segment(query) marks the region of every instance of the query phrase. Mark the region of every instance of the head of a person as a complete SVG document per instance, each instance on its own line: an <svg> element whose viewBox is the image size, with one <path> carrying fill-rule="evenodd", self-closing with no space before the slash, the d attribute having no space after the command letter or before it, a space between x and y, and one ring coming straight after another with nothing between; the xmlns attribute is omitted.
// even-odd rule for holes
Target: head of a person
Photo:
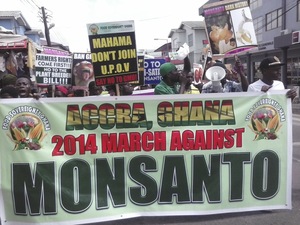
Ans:
<svg viewBox="0 0 300 225"><path fill-rule="evenodd" d="M56 86L55 91L55 97L67 97L68 93L68 89L65 87L61 85L57 85L59 86Z"/></svg>
<svg viewBox="0 0 300 225"><path fill-rule="evenodd" d="M53 92L52 87L54 85L48 85L47 90L47 96L48 98L55 97L67 97L69 93L68 89L64 86L60 85L55 86L54 88L55 88L54 92L54 96L53 97Z"/></svg>
<svg viewBox="0 0 300 225"><path fill-rule="evenodd" d="M48 85L47 88L47 97L53 97L52 94L53 93L52 89L52 85Z"/></svg>
<svg viewBox="0 0 300 225"><path fill-rule="evenodd" d="M115 96L117 94L116 89L116 85L108 85L107 87L106 85L106 90L107 90L110 96Z"/></svg>
<svg viewBox="0 0 300 225"><path fill-rule="evenodd" d="M163 64L160 67L160 75L161 75L163 80L168 81L171 83L174 83L179 82L180 73L178 71L175 65L171 63L168 62Z"/></svg>
<svg viewBox="0 0 300 225"><path fill-rule="evenodd" d="M134 87L129 83L121 83L123 84L118 84L119 88L120 97L121 96L128 95L132 95L134 90ZM107 89L111 97L112 96L116 96L117 94L117 86L115 85L109 85L111 86L107 86Z"/></svg>
<svg viewBox="0 0 300 225"><path fill-rule="evenodd" d="M7 85L3 87L0 92L0 98L18 98L18 94L19 95L18 91L15 86L9 85Z"/></svg>
<svg viewBox="0 0 300 225"><path fill-rule="evenodd" d="M189 86L193 83L194 79L194 73L192 72L188 72L186 75L187 80L187 84L185 85Z"/></svg>
<svg viewBox="0 0 300 225"><path fill-rule="evenodd" d="M84 97L85 95L85 90L83 89L76 89L74 92L74 97Z"/></svg>
<svg viewBox="0 0 300 225"><path fill-rule="evenodd" d="M102 93L102 88L100 86L96 86L96 85L95 81L91 81L88 86L89 94L90 96L99 95Z"/></svg>
<svg viewBox="0 0 300 225"><path fill-rule="evenodd" d="M31 80L29 76L21 76L16 79L15 87L17 88L19 95L20 98L24 98L31 97L32 84Z"/></svg>
<svg viewBox="0 0 300 225"><path fill-rule="evenodd" d="M228 41L230 41L230 45L233 47L236 47L236 39L234 38L232 38Z"/></svg>
<svg viewBox="0 0 300 225"><path fill-rule="evenodd" d="M2 79L2 87L4 87L8 85L15 86L17 78L15 75L11 74L5 74Z"/></svg>
<svg viewBox="0 0 300 225"><path fill-rule="evenodd" d="M211 67L220 67L225 70L225 76L222 80L228 79L231 80L231 74L230 72L225 65L225 64L219 61L215 61L217 62L213 63Z"/></svg>
<svg viewBox="0 0 300 225"><path fill-rule="evenodd" d="M132 95L133 93L134 87L129 83L124 83L119 85L120 91L120 95Z"/></svg>
<svg viewBox="0 0 300 225"><path fill-rule="evenodd" d="M276 56L272 57L268 57L262 60L260 64L258 69L260 70L263 76L263 79L272 80L277 80L280 78L280 74L281 66L285 64L281 62L280 61Z"/></svg>

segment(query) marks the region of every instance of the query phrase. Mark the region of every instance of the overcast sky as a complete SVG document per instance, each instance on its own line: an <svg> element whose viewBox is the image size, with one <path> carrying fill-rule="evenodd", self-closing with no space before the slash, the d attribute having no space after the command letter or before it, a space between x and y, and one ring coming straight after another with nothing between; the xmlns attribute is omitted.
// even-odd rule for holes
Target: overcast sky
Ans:
<svg viewBox="0 0 300 225"><path fill-rule="evenodd" d="M166 43L166 40L153 40L156 38L167 39L171 29L178 28L182 21L199 21L204 19L198 13L199 7L206 3L206 0L186 0L182 1L166 0L9 0L9 3L2 5L0 10L21 10L25 18L32 28L38 28L43 29L43 23L39 22L38 13L38 7L44 6L52 16L50 23L55 23L55 27L50 30L51 37L52 41L59 41L69 45L71 52L86 52L89 48L86 24L91 23L99 23L113 21L119 21L134 20L137 45L137 49L155 49Z"/></svg>

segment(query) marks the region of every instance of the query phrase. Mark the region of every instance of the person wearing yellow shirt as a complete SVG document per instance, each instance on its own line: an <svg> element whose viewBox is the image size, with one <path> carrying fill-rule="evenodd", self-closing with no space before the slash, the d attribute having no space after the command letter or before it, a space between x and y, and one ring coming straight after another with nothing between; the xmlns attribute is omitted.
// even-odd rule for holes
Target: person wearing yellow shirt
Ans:
<svg viewBox="0 0 300 225"><path fill-rule="evenodd" d="M193 84L194 80L194 74L191 70L191 64L188 56L187 55L184 59L184 67L182 72L182 76L185 76L186 78L185 90L184 90L183 94L200 94L202 89L203 84L202 83L198 84L197 85Z"/></svg>
<svg viewBox="0 0 300 225"><path fill-rule="evenodd" d="M194 78L194 73L192 72L188 72L186 75L187 81L187 85L186 83L184 94L200 94L202 89L203 84L202 83L196 84L198 85L193 84Z"/></svg>

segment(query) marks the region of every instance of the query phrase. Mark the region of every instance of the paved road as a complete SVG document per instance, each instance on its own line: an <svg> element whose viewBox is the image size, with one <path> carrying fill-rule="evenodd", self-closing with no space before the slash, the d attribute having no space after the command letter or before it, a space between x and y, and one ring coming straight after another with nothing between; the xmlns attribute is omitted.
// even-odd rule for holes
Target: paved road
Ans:
<svg viewBox="0 0 300 225"><path fill-rule="evenodd" d="M176 225L240 225L257 225L261 224L268 225L300 225L300 134L300 114L294 112L293 117L293 143L294 147L293 158L293 169L292 198L292 210L285 210L263 211L251 212L237 213L223 214L204 216L200 216L156 217L142 217L99 223L97 225L121 225L125 224L138 225Z"/></svg>

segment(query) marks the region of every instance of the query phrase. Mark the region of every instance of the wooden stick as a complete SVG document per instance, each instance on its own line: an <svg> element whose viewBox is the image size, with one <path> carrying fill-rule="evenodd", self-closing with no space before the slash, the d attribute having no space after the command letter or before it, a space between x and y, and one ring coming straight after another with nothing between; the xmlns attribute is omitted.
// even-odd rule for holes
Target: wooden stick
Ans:
<svg viewBox="0 0 300 225"><path fill-rule="evenodd" d="M119 96L120 96L120 89L119 84L115 84L116 86L116 95Z"/></svg>

